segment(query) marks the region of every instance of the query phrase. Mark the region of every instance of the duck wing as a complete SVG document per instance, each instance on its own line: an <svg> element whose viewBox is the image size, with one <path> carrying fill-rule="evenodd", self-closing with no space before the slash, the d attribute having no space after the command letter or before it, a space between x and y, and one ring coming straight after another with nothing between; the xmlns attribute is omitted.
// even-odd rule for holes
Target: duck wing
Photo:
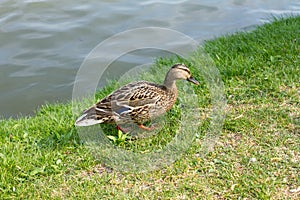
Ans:
<svg viewBox="0 0 300 200"><path fill-rule="evenodd" d="M148 120L158 113L158 111L163 111L159 103L164 95L166 88L163 86L148 82L142 81L128 84L122 87L101 100L97 103L88 109L84 111L81 117L80 116L76 122L76 126L87 126L96 124L101 123L126 123L130 122L141 123Z"/></svg>

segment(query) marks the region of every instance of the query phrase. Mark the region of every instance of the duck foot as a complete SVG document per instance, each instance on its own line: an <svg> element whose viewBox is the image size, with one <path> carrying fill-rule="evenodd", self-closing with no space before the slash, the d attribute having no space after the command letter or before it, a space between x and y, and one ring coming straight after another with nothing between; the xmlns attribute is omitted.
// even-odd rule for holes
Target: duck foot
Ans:
<svg viewBox="0 0 300 200"><path fill-rule="evenodd" d="M155 127L154 126L148 127L144 126L143 124L139 124L138 127L144 130L151 131L155 129Z"/></svg>
<svg viewBox="0 0 300 200"><path fill-rule="evenodd" d="M123 128L121 128L118 124L116 127L119 132L119 130L122 131L124 133L130 132L130 130Z"/></svg>
<svg viewBox="0 0 300 200"><path fill-rule="evenodd" d="M142 124L141 124L137 126L139 127L139 128L147 131L151 131L155 129L157 127L153 126L149 127L145 126ZM123 131L121 132L126 133L127 133L131 131L131 129L129 128L125 128L118 125L116 126L117 130Z"/></svg>

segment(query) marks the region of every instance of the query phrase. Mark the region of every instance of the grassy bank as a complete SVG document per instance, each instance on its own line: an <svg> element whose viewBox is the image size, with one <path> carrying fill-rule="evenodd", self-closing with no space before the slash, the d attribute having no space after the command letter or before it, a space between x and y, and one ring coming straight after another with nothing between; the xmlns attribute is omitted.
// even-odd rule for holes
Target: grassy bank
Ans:
<svg viewBox="0 0 300 200"><path fill-rule="evenodd" d="M206 42L205 49L213 59L221 74L225 86L227 102L227 114L221 135L213 151L203 157L199 156L199 151L201 144L201 136L194 141L188 152L180 159L163 169L148 173L137 174L133 173L122 173L103 167L81 143L74 125L74 118L70 104L45 105L32 117L26 117L16 120L0 120L0 193L1 199L23 199L44 198L64 199L68 198L89 199L97 198L101 199L160 199L270 199L296 199L300 198L300 167L300 83L299 79L300 71L300 17L286 19L276 20L272 23L257 28L250 32L225 36ZM136 145L158 145L165 134L138 141ZM196 94L202 99L201 95L209 95L204 84L196 89ZM157 68L174 63L176 59L162 60L157 61ZM205 134L206 130L205 121L209 120L203 116L204 125L198 128L200 133ZM204 109L209 107L209 101L201 101L198 106ZM203 80L202 76L197 76L197 69L191 68L198 79ZM131 148L130 141L126 141L123 148ZM107 88L100 96L108 92ZM164 133L169 132L167 127Z"/></svg>

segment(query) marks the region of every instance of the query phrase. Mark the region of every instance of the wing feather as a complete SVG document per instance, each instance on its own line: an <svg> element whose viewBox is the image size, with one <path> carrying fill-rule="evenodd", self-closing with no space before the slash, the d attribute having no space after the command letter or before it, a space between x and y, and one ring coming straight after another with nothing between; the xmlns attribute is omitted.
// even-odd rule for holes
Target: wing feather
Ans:
<svg viewBox="0 0 300 200"><path fill-rule="evenodd" d="M125 123L129 121L143 121L144 117L146 119L150 117L149 113L151 108L157 107L157 103L161 98L161 96L165 96L166 88L162 86L152 83L144 81L134 82L126 85L117 90L101 100L97 103L85 111L81 117L77 120L79 125L80 120L90 122L88 123L95 124L97 120L99 124L100 123L104 123L121 122Z"/></svg>

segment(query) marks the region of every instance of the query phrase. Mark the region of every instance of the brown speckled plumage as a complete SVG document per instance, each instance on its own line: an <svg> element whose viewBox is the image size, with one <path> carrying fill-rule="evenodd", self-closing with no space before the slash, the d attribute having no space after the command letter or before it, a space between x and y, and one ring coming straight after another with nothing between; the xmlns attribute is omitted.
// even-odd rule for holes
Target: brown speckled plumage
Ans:
<svg viewBox="0 0 300 200"><path fill-rule="evenodd" d="M175 83L177 79L185 79L195 84L199 84L196 80L192 78L189 70L184 64L176 64L168 71L163 85L161 85L145 81L142 81L130 83L120 88L101 100L91 107L83 112L82 116L77 119L75 124L78 126L87 126L99 123L115 123L119 124L130 123L135 123L141 126L144 122L161 115L172 108L176 101L178 93L177 88Z"/></svg>

